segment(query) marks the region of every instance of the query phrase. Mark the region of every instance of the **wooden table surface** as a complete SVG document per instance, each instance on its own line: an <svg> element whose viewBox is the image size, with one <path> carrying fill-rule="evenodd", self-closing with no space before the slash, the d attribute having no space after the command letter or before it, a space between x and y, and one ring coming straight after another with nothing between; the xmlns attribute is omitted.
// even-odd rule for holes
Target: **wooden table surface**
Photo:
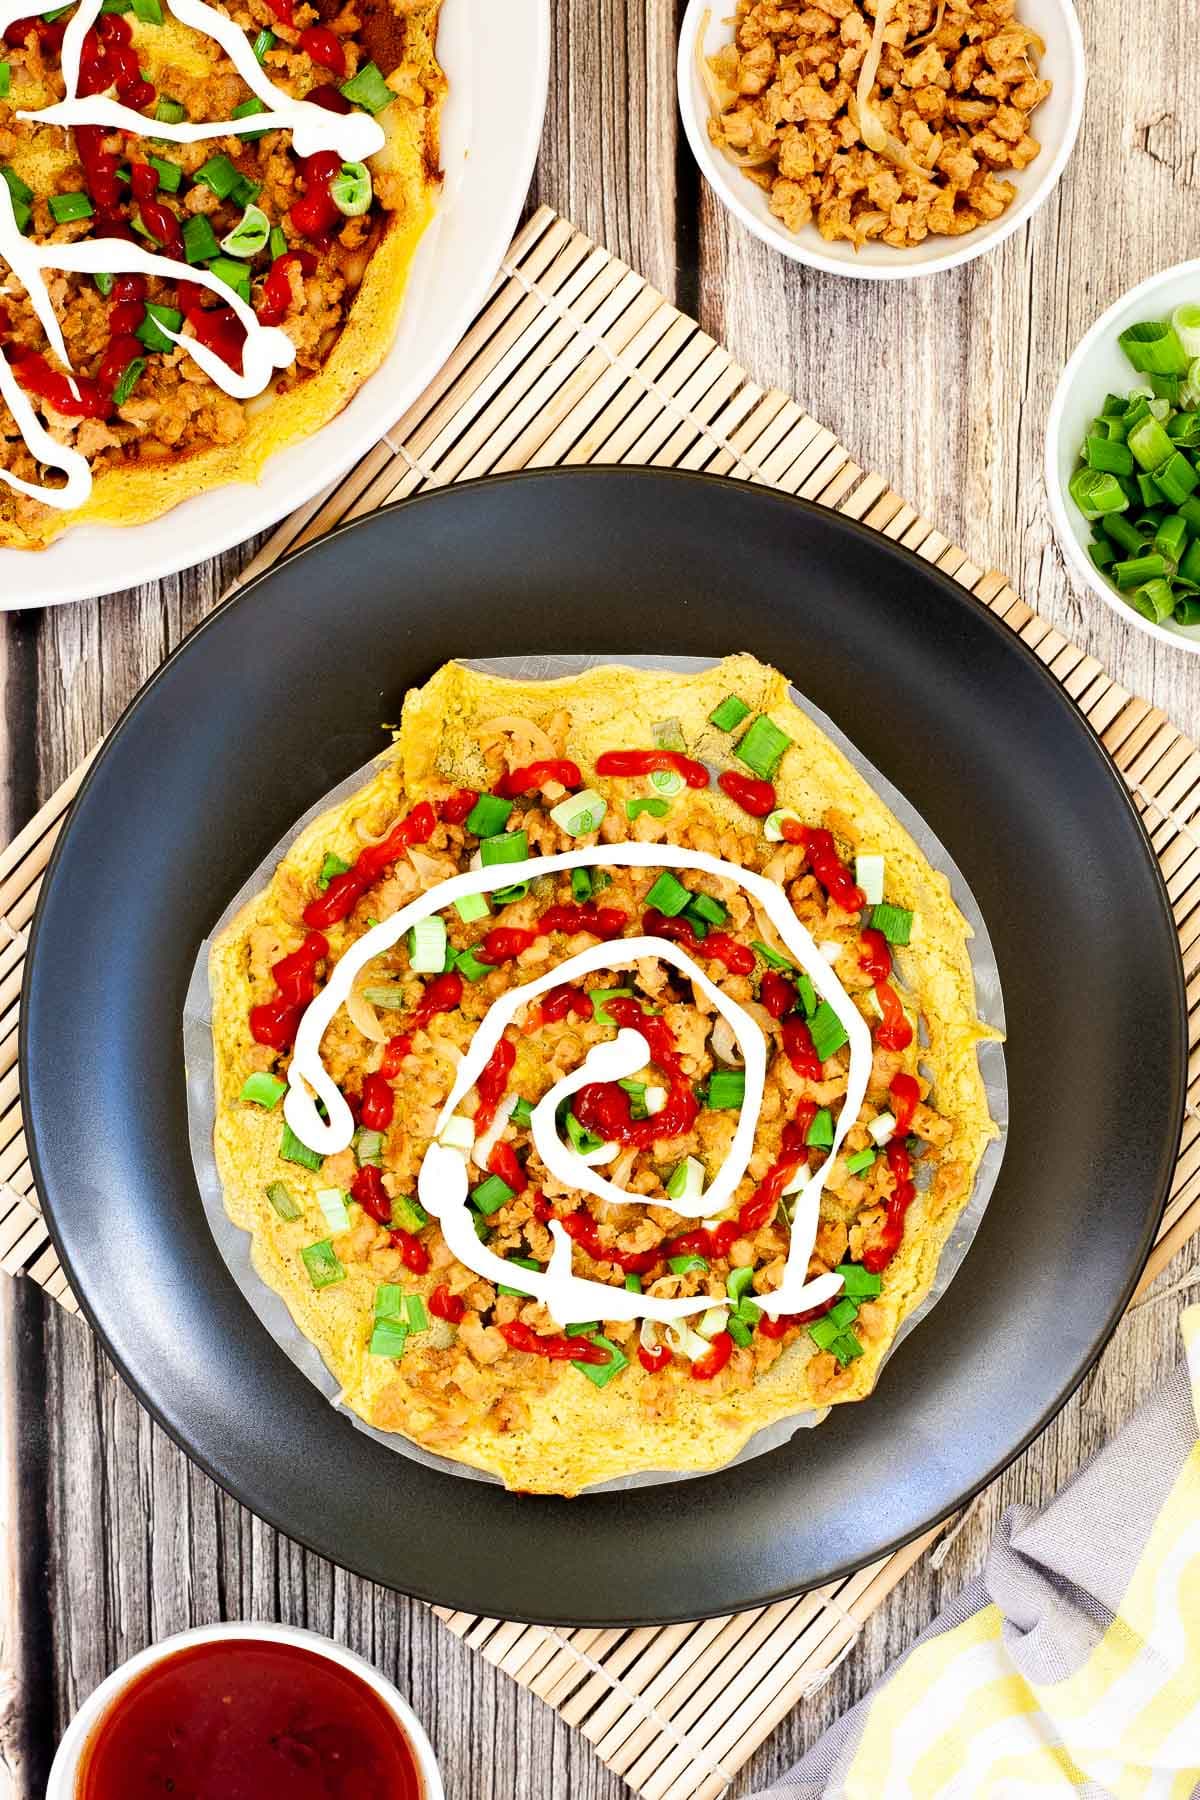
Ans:
<svg viewBox="0 0 1200 1800"><path fill-rule="evenodd" d="M1187 0L1091 0L1084 19L1092 79L1081 140L1059 190L1035 221L979 262L921 283L876 285L812 274L766 251L712 202L677 131L674 94L675 0L557 0L549 114L532 199L552 203L690 311L759 379L787 389L981 563L1005 569L1019 592L1132 689L1160 704L1189 735L1200 738L1200 665L1158 645L1070 586L1053 543L1040 474L1044 422L1058 369L1089 322L1129 284L1194 252L1200 81ZM330 1633L365 1653L410 1693L441 1755L450 1800L613 1800L627 1790L551 1712L454 1640L424 1608L352 1577L276 1535L198 1473L133 1400L80 1319L68 1317L28 1282L0 1282L0 1537L9 1547L0 1578L0 1779L19 1800L40 1800L54 1743L74 1709L112 1666L153 1639L213 1618L279 1618ZM172 647L208 611L247 550L160 583L90 603L3 618L3 828L9 836L71 771ZM1005 1505L1045 1500L1117 1427L1177 1360L1176 1294L1127 1319L1096 1370L1047 1432L1002 1478L969 1522L940 1573L920 1564L867 1626L860 1644L825 1690L793 1713L736 1786L740 1795L783 1768L862 1692L980 1563L991 1528ZM1195 1248L1158 1285L1200 1273Z"/></svg>

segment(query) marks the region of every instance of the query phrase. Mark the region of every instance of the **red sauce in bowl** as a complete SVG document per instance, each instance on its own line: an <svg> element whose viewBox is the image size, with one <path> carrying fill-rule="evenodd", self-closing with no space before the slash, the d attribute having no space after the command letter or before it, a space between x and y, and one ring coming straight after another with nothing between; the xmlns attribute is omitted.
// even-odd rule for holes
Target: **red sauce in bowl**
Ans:
<svg viewBox="0 0 1200 1800"><path fill-rule="evenodd" d="M143 1671L112 1703L85 1744L76 1786L77 1800L263 1800L276 1796L301 1800L420 1800L423 1788L415 1757L398 1719L383 1700L356 1673L313 1651L279 1640L229 1639L186 1648Z"/></svg>

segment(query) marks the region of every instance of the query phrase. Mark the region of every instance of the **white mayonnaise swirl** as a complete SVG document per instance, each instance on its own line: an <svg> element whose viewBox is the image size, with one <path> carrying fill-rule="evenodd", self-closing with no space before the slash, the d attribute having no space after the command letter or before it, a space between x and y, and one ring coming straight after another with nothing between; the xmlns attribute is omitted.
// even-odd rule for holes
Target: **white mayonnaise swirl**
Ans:
<svg viewBox="0 0 1200 1800"><path fill-rule="evenodd" d="M64 38L61 62L67 97L38 111L19 111L18 118L67 126L92 125L144 134L149 127L153 135L181 143L274 128L292 130L295 150L300 157L331 149L348 161L363 160L383 147L386 135L376 119L356 109L342 115L286 93L271 81L242 29L203 0L167 0L168 7L180 23L216 40L227 54L241 77L268 110L230 121L169 123L151 119L105 96L77 97L83 37L100 14L102 0L81 0ZM7 6L0 5L0 34L6 26L5 14L17 6L13 19L29 15L29 7L20 7L20 0L7 0Z"/></svg>
<svg viewBox="0 0 1200 1800"><path fill-rule="evenodd" d="M393 946L416 922L466 897L566 870L592 866L689 869L734 881L752 894L847 1032L851 1054L846 1093L828 1156L796 1191L790 1244L782 1284L756 1301L771 1317L808 1310L840 1290L842 1278L832 1273L807 1281L807 1266L815 1240L824 1177L862 1106L872 1061L870 1031L858 1010L775 882L704 853L658 844L623 843L470 870L442 882L363 935L342 955L325 987L306 1009L297 1033L283 1113L291 1129L310 1149L329 1156L349 1146L355 1130L351 1110L322 1063L320 1048L325 1032L364 966ZM748 1164L761 1103L766 1058L765 1037L756 1021L710 982L686 953L670 940L650 936L597 944L498 998L478 1027L441 1111L419 1172L418 1193L423 1206L438 1219L448 1246L465 1266L491 1281L513 1283L512 1267L478 1240L468 1202L468 1153L436 1141L463 1095L475 1084L509 1020L537 994L592 969L623 967L651 957L670 961L699 983L733 1028L746 1060L746 1093L729 1156L699 1205L681 1208L689 1216L714 1216L732 1195ZM550 1223L555 1248L546 1271L520 1270L520 1284L564 1326L593 1318L673 1320L709 1309L710 1296L666 1300L578 1277L571 1272L571 1244L560 1224ZM643 1201L608 1184L558 1138L553 1113L560 1098L594 1079L621 1079L650 1060L644 1035L631 1029L591 1051L583 1066L553 1089L534 1110L531 1128L540 1156L555 1175L603 1200L629 1204Z"/></svg>
<svg viewBox="0 0 1200 1800"><path fill-rule="evenodd" d="M734 1138L721 1172L698 1204L681 1199L671 1205L679 1214L701 1218L727 1204L749 1163L763 1091L766 1062L764 1035L756 1022L738 1004L727 997L677 944L659 937L647 936L595 944L558 964L548 972L503 994L494 1002L475 1033L438 1120L438 1132L476 1082L509 1022L538 995L588 973L634 967L638 962L659 959L671 962L693 981L729 1021L745 1055L746 1092ZM620 1032L616 1041L596 1046L581 1067L561 1080L540 1102L532 1114L531 1132L544 1164L559 1178L615 1205L628 1203L631 1196L595 1174L581 1156L558 1138L555 1122L557 1105L587 1083L631 1077L651 1059L647 1039L634 1028Z"/></svg>
<svg viewBox="0 0 1200 1800"><path fill-rule="evenodd" d="M341 115L311 102L293 98L269 80L241 27L203 0L166 0L178 21L216 40L267 110L237 120L170 123L146 117L106 95L78 96L82 42L101 12L102 0L81 0L62 40L61 64L66 94L63 100L37 111L18 111L17 118L63 126L91 125L183 143L274 128L291 130L297 155L306 156L331 149L347 161L361 161L384 146L385 133L376 119L356 109ZM41 271L156 274L171 280L185 278L216 293L231 306L247 332L240 374L197 339L160 327L170 340L184 349L211 380L234 398L247 399L263 391L277 371L295 362L294 345L282 329L261 326L252 308L205 268L189 266L118 238L89 238L70 245L37 245L18 230L10 192L0 181L0 256L26 291L52 350L68 371L72 364ZM64 511L83 505L92 490L92 475L86 458L71 446L57 442L42 424L11 369L0 356L0 391L31 453L44 465L64 471L68 481L58 488L29 483L0 467L0 481L33 499ZM0 36L18 20L54 11L59 0L0 0Z"/></svg>

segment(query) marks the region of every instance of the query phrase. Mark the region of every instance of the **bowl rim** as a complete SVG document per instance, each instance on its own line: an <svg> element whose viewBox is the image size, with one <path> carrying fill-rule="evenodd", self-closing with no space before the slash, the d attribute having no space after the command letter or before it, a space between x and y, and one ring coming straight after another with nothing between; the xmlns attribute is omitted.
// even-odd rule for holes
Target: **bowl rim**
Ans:
<svg viewBox="0 0 1200 1800"><path fill-rule="evenodd" d="M1067 401L1082 370L1098 344L1112 332L1117 318L1133 303L1148 297L1167 282L1190 274L1200 283L1200 257L1187 259L1151 275L1124 291L1098 316L1079 341L1058 378L1047 419L1043 459L1043 475L1056 542L1069 570L1107 604L1123 622L1167 645L1190 654L1200 653L1200 635L1192 637L1145 618L1128 604L1100 576L1080 546L1072 527L1057 467L1058 442Z"/></svg>
<svg viewBox="0 0 1200 1800"><path fill-rule="evenodd" d="M1035 215L1056 187L1073 152L1082 120L1087 84L1087 63L1081 28L1072 0L1046 0L1062 17L1069 48L1069 66L1060 79L1069 83L1070 109L1062 141L1029 193L1016 201L996 231L976 243L979 233L972 232L955 247L932 255L928 260L894 265L865 265L848 262L764 222L730 185L715 177L720 158L709 142L694 104L693 81L694 40L702 11L713 7L713 0L689 0L681 24L676 61L676 79L678 103L685 134L698 167L718 201L763 242L791 260L836 276L869 281L894 281L919 279L951 270L992 251Z"/></svg>
<svg viewBox="0 0 1200 1800"><path fill-rule="evenodd" d="M415 1757L422 1784L421 1800L445 1800L445 1792L433 1747L424 1728L410 1704L391 1681L360 1654L314 1630L278 1621L222 1621L189 1628L147 1646L115 1667L79 1706L59 1744L48 1779L46 1800L75 1800L76 1783L83 1751L97 1723L123 1691L142 1673L181 1651L206 1643L240 1641L282 1641L321 1655L359 1677L381 1699L401 1724Z"/></svg>

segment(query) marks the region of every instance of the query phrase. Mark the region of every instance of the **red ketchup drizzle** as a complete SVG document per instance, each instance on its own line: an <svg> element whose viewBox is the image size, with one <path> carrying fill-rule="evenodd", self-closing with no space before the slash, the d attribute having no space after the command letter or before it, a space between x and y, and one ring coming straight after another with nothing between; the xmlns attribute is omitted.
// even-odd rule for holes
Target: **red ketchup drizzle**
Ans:
<svg viewBox="0 0 1200 1800"><path fill-rule="evenodd" d="M797 1007L797 991L792 981L785 976L773 970L767 970L760 985L760 1001L770 1016L780 1021Z"/></svg>
<svg viewBox="0 0 1200 1800"><path fill-rule="evenodd" d="M756 1326L758 1334L767 1338L775 1340L782 1338L795 1321L791 1315L779 1315L773 1319L765 1313Z"/></svg>
<svg viewBox="0 0 1200 1800"><path fill-rule="evenodd" d="M906 1213L917 1193L912 1178L911 1158L903 1144L894 1140L887 1146L886 1159L895 1185L888 1199L885 1221L875 1242L865 1250L861 1259L863 1268L878 1274L890 1263L902 1241Z"/></svg>
<svg viewBox="0 0 1200 1800"><path fill-rule="evenodd" d="M524 1192L528 1186L528 1178L513 1148L508 1143L498 1142L492 1149L488 1162L488 1171L503 1181L517 1194Z"/></svg>
<svg viewBox="0 0 1200 1800"><path fill-rule="evenodd" d="M518 956L534 942L538 933L532 929L500 926L489 930L483 939L473 950L477 960L493 967Z"/></svg>
<svg viewBox="0 0 1200 1800"><path fill-rule="evenodd" d="M465 788L458 790L437 804L438 817L444 822L450 824L459 824L463 823L479 799L478 791Z"/></svg>
<svg viewBox="0 0 1200 1800"><path fill-rule="evenodd" d="M315 24L307 27L300 33L300 47L315 64L328 70L339 77L345 77L346 65L344 48L335 33L326 26Z"/></svg>
<svg viewBox="0 0 1200 1800"><path fill-rule="evenodd" d="M591 901L582 904L560 904L549 907L537 923L535 936L543 936L559 931L569 934L588 932L604 941L609 941L621 935L629 916L618 908L598 907Z"/></svg>
<svg viewBox="0 0 1200 1800"><path fill-rule="evenodd" d="M700 1107L682 1068L673 1035L662 1017L644 1013L640 1002L626 996L607 1000L606 1011L617 1025L639 1030L649 1043L652 1062L668 1077L668 1099L659 1113L645 1120L632 1120L630 1094L616 1083L590 1083L578 1090L573 1110L581 1125L605 1139L641 1149L649 1149L656 1141L681 1135L692 1128Z"/></svg>
<svg viewBox="0 0 1200 1800"><path fill-rule="evenodd" d="M270 9L279 21L288 27L295 28L294 11L294 0L268 0Z"/></svg>
<svg viewBox="0 0 1200 1800"><path fill-rule="evenodd" d="M585 1337L551 1336L539 1336L528 1326L518 1320L497 1327L511 1349L541 1356L551 1360L582 1362L599 1366L608 1363L611 1359L609 1350Z"/></svg>
<svg viewBox="0 0 1200 1800"><path fill-rule="evenodd" d="M567 788L578 788L582 782L581 772L575 762L566 759L543 760L515 769L503 776L493 791L500 797L515 798L540 788L544 783L555 782Z"/></svg>
<svg viewBox="0 0 1200 1800"><path fill-rule="evenodd" d="M341 170L342 159L336 151L322 151L301 159L301 172L307 187L304 196L293 205L288 216L293 227L300 235L312 238L330 230L340 221L342 215L330 192L332 180Z"/></svg>
<svg viewBox="0 0 1200 1800"><path fill-rule="evenodd" d="M647 908L642 915L642 934L659 936L694 949L699 947L699 940L691 923L681 916L669 917L654 908Z"/></svg>
<svg viewBox="0 0 1200 1800"><path fill-rule="evenodd" d="M191 1645L152 1664L121 1689L88 1739L71 1792L80 1800L185 1800L234 1800L238 1796L287 1796L291 1800L414 1800L427 1791L402 1726L386 1702L357 1673L308 1648L282 1641L244 1638Z"/></svg>
<svg viewBox="0 0 1200 1800"><path fill-rule="evenodd" d="M418 1238L404 1230L399 1228L393 1228L390 1233L391 1246L399 1250L404 1267L412 1273L420 1275L428 1271L430 1264L429 1254Z"/></svg>
<svg viewBox="0 0 1200 1800"><path fill-rule="evenodd" d="M159 171L152 164L146 163L130 162L130 185L134 197L140 200L152 200L158 190L160 179Z"/></svg>
<svg viewBox="0 0 1200 1800"><path fill-rule="evenodd" d="M700 944L700 953L706 957L720 961L732 974L743 975L751 974L755 966L755 953L725 933L710 930Z"/></svg>
<svg viewBox="0 0 1200 1800"><path fill-rule="evenodd" d="M817 1054L809 1026L800 1016L793 1014L782 1020L782 1037L784 1053L792 1069L802 1078L818 1082L823 1079L823 1066Z"/></svg>
<svg viewBox="0 0 1200 1800"><path fill-rule="evenodd" d="M139 200L138 215L142 224L166 254L182 253L182 240L179 222L173 211L166 205L150 198Z"/></svg>
<svg viewBox="0 0 1200 1800"><path fill-rule="evenodd" d="M543 1224L555 1218L561 1223L566 1234L596 1261L614 1263L625 1273L645 1274L660 1260L662 1252L657 1249L644 1252L624 1252L601 1241L597 1221L583 1208L573 1213L556 1214L540 1194L534 1202L534 1214Z"/></svg>
<svg viewBox="0 0 1200 1800"><path fill-rule="evenodd" d="M892 963L888 943L882 932L869 927L860 934L863 953L860 957L860 967L876 985L887 980L891 972Z"/></svg>
<svg viewBox="0 0 1200 1800"><path fill-rule="evenodd" d="M337 114L345 115L352 111L352 105L336 86L329 84L321 84L308 92L304 97L309 101Z"/></svg>
<svg viewBox="0 0 1200 1800"><path fill-rule="evenodd" d="M896 1122L894 1137L901 1140L910 1133L916 1107L920 1101L920 1090L916 1077L902 1073L896 1075L889 1086L893 1104L893 1112Z"/></svg>
<svg viewBox="0 0 1200 1800"><path fill-rule="evenodd" d="M85 34L80 56L79 96L85 97L103 93L111 86L115 86L118 101L136 110L146 106L155 96L155 88L142 78L136 53L132 46L132 32L127 20L115 13L102 15L96 25Z"/></svg>
<svg viewBox="0 0 1200 1800"><path fill-rule="evenodd" d="M92 126L76 126L75 131L76 146L84 172L85 185L95 206L94 230L98 236L111 235L133 237L129 227L124 223L121 190L116 176L121 163L119 156L101 148L105 135L103 128ZM106 21L118 15L104 15Z"/></svg>
<svg viewBox="0 0 1200 1800"><path fill-rule="evenodd" d="M752 778L733 770L726 770L718 776L718 786L725 794L746 812L756 817L765 817L776 809L777 803L774 786L768 781Z"/></svg>
<svg viewBox="0 0 1200 1800"><path fill-rule="evenodd" d="M428 802L421 802L378 844L364 849L349 870L334 876L325 892L308 904L303 913L304 923L322 930L346 918L360 898L407 846L427 842L432 835L437 822L433 806Z"/></svg>
<svg viewBox="0 0 1200 1800"><path fill-rule="evenodd" d="M805 847L812 871L836 905L848 912L861 912L866 904L866 898L862 891L854 882L849 871L838 857L832 835L828 830L800 827L799 838Z"/></svg>
<svg viewBox="0 0 1200 1800"><path fill-rule="evenodd" d="M18 19L11 24L4 33L4 44L14 48L23 47L30 32L35 33L39 45L48 52L56 52L61 48L68 21L52 22L39 17Z"/></svg>
<svg viewBox="0 0 1200 1800"><path fill-rule="evenodd" d="M508 1084L508 1079L515 1061L515 1046L506 1038L501 1036L476 1082L480 1102L473 1120L476 1138L483 1135L493 1121Z"/></svg>
<svg viewBox="0 0 1200 1800"><path fill-rule="evenodd" d="M303 275L314 275L318 265L316 257L309 251L290 251L275 259L264 281L257 313L260 323L267 326L279 325L286 315L292 299L292 290L287 271L295 265ZM316 94L309 94L308 98L313 99Z"/></svg>
<svg viewBox="0 0 1200 1800"><path fill-rule="evenodd" d="M329 955L328 941L319 933L311 931L299 948L273 965L272 971L279 997L251 1008L249 1016L250 1031L255 1041L280 1051L291 1047L304 1010L314 997L316 989L316 965Z"/></svg>
<svg viewBox="0 0 1200 1800"><path fill-rule="evenodd" d="M874 1029L874 1040L880 1047L891 1050L904 1050L913 1040L913 1030L904 1013L902 1003L888 980L892 965L890 948L882 932L869 927L860 934L864 950L859 964L872 980L883 1020Z"/></svg>
<svg viewBox="0 0 1200 1800"><path fill-rule="evenodd" d="M96 379L101 387L111 393L116 386L129 363L143 353L139 339L126 332L121 332L111 338L97 373Z"/></svg>
<svg viewBox="0 0 1200 1800"><path fill-rule="evenodd" d="M367 1074L363 1080L360 1117L362 1125L368 1129L383 1131L391 1124L394 1112L395 1096L389 1080L382 1071Z"/></svg>
<svg viewBox="0 0 1200 1800"><path fill-rule="evenodd" d="M594 1004L589 994L565 985L549 991L541 1001L538 1010L538 1023L543 1024L563 1021L570 1013L584 1020L592 1019L594 1012Z"/></svg>
<svg viewBox="0 0 1200 1800"><path fill-rule="evenodd" d="M658 1373L672 1362L672 1353L667 1343L661 1343L652 1348L648 1348L639 1341L637 1348L638 1359L643 1369L650 1373Z"/></svg>
<svg viewBox="0 0 1200 1800"><path fill-rule="evenodd" d="M185 310L185 317L199 342L211 350L237 373L242 373L242 355L246 334L245 328L232 308L226 305L219 305L213 309L196 306ZM145 207L141 211L145 223Z"/></svg>
<svg viewBox="0 0 1200 1800"><path fill-rule="evenodd" d="M134 273L121 275L114 279L110 300L108 317L111 330L115 332L132 332L142 323L145 315L145 300L147 292L147 282L145 276Z"/></svg>
<svg viewBox="0 0 1200 1800"><path fill-rule="evenodd" d="M412 1038L407 1034L400 1034L389 1039L386 1045L379 1073L389 1079L393 1079L400 1074L403 1062L413 1051Z"/></svg>
<svg viewBox="0 0 1200 1800"><path fill-rule="evenodd" d="M714 1228L697 1227L663 1243L661 1253L666 1257L684 1255L699 1255L711 1260L717 1260L727 1257L733 1242L741 1235L742 1229L740 1221L724 1221Z"/></svg>
<svg viewBox="0 0 1200 1800"><path fill-rule="evenodd" d="M875 992L884 1017L874 1032L875 1042L882 1048L897 1051L907 1048L913 1040L913 1028L905 1015L902 1004L894 988L889 983L881 983L876 986Z"/></svg>
<svg viewBox="0 0 1200 1800"><path fill-rule="evenodd" d="M805 1139L818 1110L815 1102L804 1100L797 1105L795 1118L784 1127L780 1155L749 1200L739 1210L738 1224L742 1232L756 1231L773 1218L786 1185L807 1160L808 1150Z"/></svg>
<svg viewBox="0 0 1200 1800"><path fill-rule="evenodd" d="M460 1006L463 992L463 978L457 971L449 971L434 978L425 989L423 997L413 1015L411 1024L414 1031L425 1027L435 1015L456 1010Z"/></svg>
<svg viewBox="0 0 1200 1800"><path fill-rule="evenodd" d="M727 1331L720 1331L711 1338L709 1351L691 1364L691 1378L698 1380L709 1380L716 1376L728 1363L733 1349L733 1339Z"/></svg>
<svg viewBox="0 0 1200 1800"><path fill-rule="evenodd" d="M392 1213L392 1200L384 1187L381 1169L373 1164L364 1164L356 1173L350 1189L351 1196L369 1216L385 1227L390 1225Z"/></svg>
<svg viewBox="0 0 1200 1800"><path fill-rule="evenodd" d="M836 1302L838 1295L834 1294L827 1300L810 1309L800 1313L791 1315L780 1315L773 1319L764 1314L756 1327L758 1334L774 1340L781 1339L789 1329L811 1322L828 1312Z"/></svg>
<svg viewBox="0 0 1200 1800"><path fill-rule="evenodd" d="M465 1314L465 1303L461 1296L452 1294L445 1284L435 1287L427 1302L430 1314L451 1323L459 1323Z"/></svg>
<svg viewBox="0 0 1200 1800"><path fill-rule="evenodd" d="M26 352L12 364L13 372L24 389L66 417L81 418L107 418L112 410L111 396L93 379L80 374L70 378L54 370L44 356L36 352Z"/></svg>
<svg viewBox="0 0 1200 1800"><path fill-rule="evenodd" d="M664 750L648 751L616 751L602 753L595 764L598 775L625 778L637 777L660 771L672 770L681 775L688 787L696 789L707 787L709 779L708 772L703 764L679 752Z"/></svg>

